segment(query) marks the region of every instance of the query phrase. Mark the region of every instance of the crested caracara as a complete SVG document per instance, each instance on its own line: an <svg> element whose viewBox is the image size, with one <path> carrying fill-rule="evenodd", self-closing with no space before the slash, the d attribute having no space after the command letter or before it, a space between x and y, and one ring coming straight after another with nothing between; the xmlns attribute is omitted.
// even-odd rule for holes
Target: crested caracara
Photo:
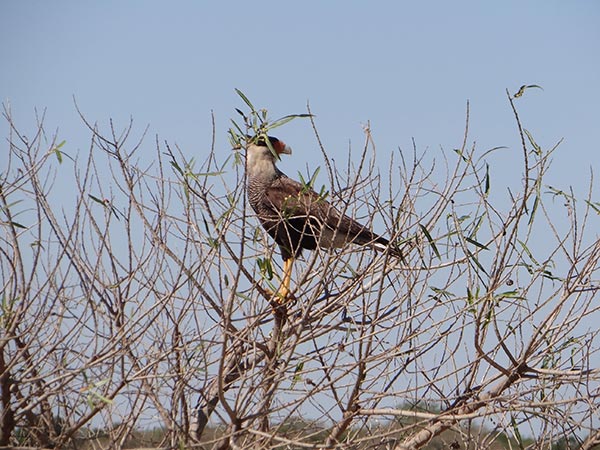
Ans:
<svg viewBox="0 0 600 450"><path fill-rule="evenodd" d="M282 154L291 154L291 148L282 141L274 137L258 137L248 140L246 165L247 175L247 193L249 202L256 213L261 224L278 245L284 262L283 277L275 301L280 304L285 303L290 293L290 284L293 260L298 257L303 249L330 248L339 248L351 243L386 250L390 244L388 240L374 233L350 217L339 211L311 188L288 177L276 167L276 162ZM392 248L391 253L399 255L399 251Z"/></svg>

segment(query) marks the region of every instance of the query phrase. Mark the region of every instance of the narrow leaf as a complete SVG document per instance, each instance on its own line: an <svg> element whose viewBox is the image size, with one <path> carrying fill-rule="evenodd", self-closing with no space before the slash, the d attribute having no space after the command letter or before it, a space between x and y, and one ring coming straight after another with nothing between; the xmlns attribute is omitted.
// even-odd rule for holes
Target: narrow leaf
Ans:
<svg viewBox="0 0 600 450"><path fill-rule="evenodd" d="M528 223L530 225L532 224L534 219L537 208L539 204L539 196L536 195L530 214L530 217Z"/></svg>
<svg viewBox="0 0 600 450"><path fill-rule="evenodd" d="M468 162L468 159L463 153L460 149L453 149L455 153L457 153L463 161Z"/></svg>
<svg viewBox="0 0 600 450"><path fill-rule="evenodd" d="M465 236L465 240L470 243L474 245L479 248L486 250L489 250L489 248L483 244L482 244L471 238Z"/></svg>
<svg viewBox="0 0 600 450"><path fill-rule="evenodd" d="M524 132L534 149L534 151L537 155L541 155L542 154L542 150L540 146L536 143L533 137L530 132L526 129L524 129Z"/></svg>
<svg viewBox="0 0 600 450"><path fill-rule="evenodd" d="M289 122L294 119L299 118L314 117L310 114L295 114L291 115L288 115L274 121L269 125L269 129L273 129L281 126Z"/></svg>
<svg viewBox="0 0 600 450"><path fill-rule="evenodd" d="M485 269L484 268L472 252L469 251L467 247L466 252L472 262L486 275L488 275Z"/></svg>
<svg viewBox="0 0 600 450"><path fill-rule="evenodd" d="M294 387L297 382L301 380L301 376L300 375L302 371L304 366L304 362L300 362L296 367L294 371L294 375L293 380L290 386L290 390Z"/></svg>
<svg viewBox="0 0 600 450"><path fill-rule="evenodd" d="M105 201L90 194L88 194L88 197L92 199L94 201L102 205L102 206L106 206L106 205Z"/></svg>
<svg viewBox="0 0 600 450"><path fill-rule="evenodd" d="M438 259L442 259L436 245L430 234L424 225L420 224L418 224L429 243Z"/></svg>
<svg viewBox="0 0 600 450"><path fill-rule="evenodd" d="M562 279L561 278L554 275L553 274L551 271L547 270L544 270L541 272L543 277L554 281L562 281Z"/></svg>
<svg viewBox="0 0 600 450"><path fill-rule="evenodd" d="M222 171L217 171L213 172L199 172L201 173L190 174L190 176L197 177L206 177L223 175L226 172Z"/></svg>
<svg viewBox="0 0 600 450"><path fill-rule="evenodd" d="M512 298L520 300L524 300L524 297L520 295L518 290L511 290L509 291L505 291L499 294L500 297L503 298Z"/></svg>
<svg viewBox="0 0 600 450"><path fill-rule="evenodd" d="M304 186L302 187L307 187L307 185L308 185L303 176L301 172L298 172L298 177L299 175L300 183Z"/></svg>
<svg viewBox="0 0 600 450"><path fill-rule="evenodd" d="M522 96L524 93L526 89L534 88L538 88L542 90L544 89L541 86L537 85L522 85L519 89L517 93L514 94L514 98L518 98Z"/></svg>
<svg viewBox="0 0 600 450"><path fill-rule="evenodd" d="M316 177L317 177L320 170L320 166L318 166L311 177L309 184L311 188L313 187L316 181Z"/></svg>
<svg viewBox="0 0 600 450"><path fill-rule="evenodd" d="M453 297L455 295L449 291L434 286L430 286L430 289L437 295L439 295L444 297L447 299L449 299Z"/></svg>
<svg viewBox="0 0 600 450"><path fill-rule="evenodd" d="M539 266L539 264L527 246L523 241L519 240L518 239L519 244L520 244L524 251L528 256L533 263Z"/></svg>
<svg viewBox="0 0 600 450"><path fill-rule="evenodd" d="M235 91L242 99L252 111L255 111L255 109L251 102L249 100L242 91L236 88L235 87Z"/></svg>
<svg viewBox="0 0 600 450"><path fill-rule="evenodd" d="M586 202L596 213L600 214L600 202L591 202L587 200L586 201Z"/></svg>
<svg viewBox="0 0 600 450"><path fill-rule="evenodd" d="M514 437L518 444L519 448L523 449L525 445L516 420L514 416L511 413L511 423L513 434Z"/></svg>
<svg viewBox="0 0 600 450"><path fill-rule="evenodd" d="M211 232L211 228L210 228L206 219L203 215L202 217L203 223L205 227L206 232L209 233Z"/></svg>
<svg viewBox="0 0 600 450"><path fill-rule="evenodd" d="M233 124L237 131L240 136L243 136L245 134L240 127L234 120L230 119L231 123ZM233 135L233 130L231 130L230 131Z"/></svg>
<svg viewBox="0 0 600 450"><path fill-rule="evenodd" d="M62 165L63 157L62 153L60 150L61 146L62 148L66 142L64 139L62 142L55 146L52 150L55 154L60 165L61 163Z"/></svg>
<svg viewBox="0 0 600 450"><path fill-rule="evenodd" d="M172 160L171 162L170 160L170 165L181 175L185 174L183 172L183 171L176 161Z"/></svg>

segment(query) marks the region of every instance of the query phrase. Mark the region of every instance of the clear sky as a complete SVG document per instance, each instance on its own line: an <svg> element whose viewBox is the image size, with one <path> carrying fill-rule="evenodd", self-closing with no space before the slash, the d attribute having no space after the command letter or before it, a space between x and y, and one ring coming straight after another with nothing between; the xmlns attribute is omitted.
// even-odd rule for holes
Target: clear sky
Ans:
<svg viewBox="0 0 600 450"><path fill-rule="evenodd" d="M210 141L210 113L215 112L219 147L228 150L226 132L235 107L243 107L233 88L242 89L258 107L267 107L274 117L304 111L309 101L328 152L345 156L349 141L359 147L362 143L362 125L370 121L380 155L400 147L410 149L413 136L420 148L451 150L461 144L466 100L471 101L472 139L483 149L504 145L516 149L517 137L504 89L515 92L521 84L540 84L545 90L530 90L520 107L526 125L546 148L564 136L565 141L556 157L564 184L578 181L597 160L600 144L600 1L428 1L424 2L378 1L233 2L227 1L0 1L0 100L10 104L18 125L26 130L34 125L34 108L47 109L47 125L51 131L58 127L68 153L87 148L89 134L74 111L73 96L88 119L105 125L110 117L124 126L131 115L141 131L149 123L151 134L179 144L188 155L203 159ZM299 121L280 129L278 134L296 150L292 160L283 161L282 168L292 175L300 167L318 165L323 161L307 121ZM0 125L1 136L6 136L6 124ZM1 151L0 165L6 159L6 150Z"/></svg>

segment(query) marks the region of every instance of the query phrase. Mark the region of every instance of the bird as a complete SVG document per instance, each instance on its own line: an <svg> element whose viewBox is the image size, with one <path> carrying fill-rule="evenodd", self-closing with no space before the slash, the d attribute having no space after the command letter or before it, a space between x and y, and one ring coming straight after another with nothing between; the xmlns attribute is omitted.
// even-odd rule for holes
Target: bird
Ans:
<svg viewBox="0 0 600 450"><path fill-rule="evenodd" d="M285 304L290 297L291 292L290 288L293 262L305 250L314 250L318 248L342 248L349 244L368 246L384 251L389 249L392 254L400 256L399 251L390 245L389 240L376 234L329 203L323 195L316 192L308 185L288 177L276 165L283 155L292 155L292 148L279 139L265 134L247 138L246 153L247 198L261 225L274 240L279 247L283 262L283 273L279 289L274 297L276 304Z"/></svg>

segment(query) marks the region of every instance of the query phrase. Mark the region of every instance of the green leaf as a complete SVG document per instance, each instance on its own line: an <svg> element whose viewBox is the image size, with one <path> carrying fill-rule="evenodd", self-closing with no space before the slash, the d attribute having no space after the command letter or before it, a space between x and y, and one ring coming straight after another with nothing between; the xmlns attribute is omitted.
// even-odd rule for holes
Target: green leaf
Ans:
<svg viewBox="0 0 600 450"><path fill-rule="evenodd" d="M303 186L304 189L307 185L308 185L303 176L301 172L298 172L298 175L300 182Z"/></svg>
<svg viewBox="0 0 600 450"><path fill-rule="evenodd" d="M268 126L269 129L273 129L281 126L287 123L296 118L300 118L313 117L313 115L309 114L291 114L293 115L288 115L274 121Z"/></svg>
<svg viewBox="0 0 600 450"><path fill-rule="evenodd" d="M522 296L518 294L520 294L518 290L512 290L508 291L504 291L498 295L502 298L511 298L519 300L524 300L526 299Z"/></svg>
<svg viewBox="0 0 600 450"><path fill-rule="evenodd" d="M465 240L470 243L474 245L479 248L486 250L489 250L489 248L483 244L482 244L471 238L465 236Z"/></svg>
<svg viewBox="0 0 600 450"><path fill-rule="evenodd" d="M205 231L208 233L212 232L211 231L211 228L210 228L206 219L204 216L205 215L202 215L202 219L205 227Z"/></svg>
<svg viewBox="0 0 600 450"><path fill-rule="evenodd" d="M454 294L449 291L434 286L430 286L430 288L436 295L441 296L447 299L454 297Z"/></svg>
<svg viewBox="0 0 600 450"><path fill-rule="evenodd" d="M112 404L112 400L104 396L97 391L97 389L108 383L108 379L104 379L87 386L80 391L87 393L87 402L90 407L96 407L98 400L106 404ZM84 373L84 379L87 383L87 378Z"/></svg>
<svg viewBox="0 0 600 450"><path fill-rule="evenodd" d="M455 153L457 153L464 162L468 162L468 159L461 150L462 149L453 149Z"/></svg>
<svg viewBox="0 0 600 450"><path fill-rule="evenodd" d="M108 199L103 200L90 194L88 194L88 198L89 197L95 202L101 204L104 208L109 209L112 214L114 214L117 220L121 220L119 216L125 217L125 215L123 214L114 207Z"/></svg>
<svg viewBox="0 0 600 450"><path fill-rule="evenodd" d="M307 192L313 189L316 181L316 179L320 171L320 167L317 167L307 182L300 172L298 172L298 175L300 179L300 181L303 187L302 190L303 192Z"/></svg>
<svg viewBox="0 0 600 450"><path fill-rule="evenodd" d="M233 164L234 166L243 164L243 161L239 153L237 152L234 153L234 157Z"/></svg>
<svg viewBox="0 0 600 450"><path fill-rule="evenodd" d="M218 176L222 175L227 172L221 171L216 171L214 172L203 172L190 174L191 177L205 177Z"/></svg>
<svg viewBox="0 0 600 450"><path fill-rule="evenodd" d="M60 150L61 146L62 148L66 142L64 139L62 142L55 146L52 150L55 154L60 165L61 163L62 165L63 157L62 153Z"/></svg>
<svg viewBox="0 0 600 450"><path fill-rule="evenodd" d="M488 196L490 189L490 183L489 168L489 164L486 163L486 169L485 182L484 193L487 197Z"/></svg>
<svg viewBox="0 0 600 450"><path fill-rule="evenodd" d="M320 171L320 166L318 166L315 170L313 174L310 179L309 184L311 188L314 186L316 179L317 176Z"/></svg>
<svg viewBox="0 0 600 450"><path fill-rule="evenodd" d="M228 138L231 146L233 150L239 150L243 148L242 140L242 136L240 133L236 133L231 127L228 131Z"/></svg>
<svg viewBox="0 0 600 450"><path fill-rule="evenodd" d="M522 241L518 239L517 241L518 241L524 251L530 259L535 265L539 266L539 264L537 260L536 260L531 252L528 248L526 244Z"/></svg>
<svg viewBox="0 0 600 450"><path fill-rule="evenodd" d="M524 132L528 139L534 149L534 151L538 156L542 154L542 149L536 142L530 132L526 129L524 129Z"/></svg>
<svg viewBox="0 0 600 450"><path fill-rule="evenodd" d="M171 163L170 164L173 168L175 170L181 175L183 176L184 174L183 170L181 168L177 162L173 160L169 162Z"/></svg>
<svg viewBox="0 0 600 450"><path fill-rule="evenodd" d="M539 204L539 196L537 195L536 194L533 205L531 210L529 219L528 223L530 226L533 222L535 215L537 209Z"/></svg>
<svg viewBox="0 0 600 450"><path fill-rule="evenodd" d="M543 277L554 281L562 281L562 278L555 276L551 271L547 270L544 270L541 272Z"/></svg>
<svg viewBox="0 0 600 450"><path fill-rule="evenodd" d="M281 158L280 156L274 148L270 140L266 134L264 135L265 139L265 142L270 151L277 160L280 160Z"/></svg>
<svg viewBox="0 0 600 450"><path fill-rule="evenodd" d="M245 122L246 120L247 122L247 117L240 109L236 108L234 108L236 112L240 115L241 115Z"/></svg>
<svg viewBox="0 0 600 450"><path fill-rule="evenodd" d="M103 200L90 194L88 194L88 197L92 199L94 201L102 205L102 206L106 207L106 202Z"/></svg>
<svg viewBox="0 0 600 450"><path fill-rule="evenodd" d="M318 199L316 200L321 201L326 200L329 195L329 192L324 184L322 186L318 194Z"/></svg>
<svg viewBox="0 0 600 450"><path fill-rule="evenodd" d="M294 375L290 388L291 389L294 387L297 382L301 380L301 375L300 375L302 371L304 366L304 362L300 362L296 367L294 371Z"/></svg>
<svg viewBox="0 0 600 450"><path fill-rule="evenodd" d="M269 258L257 258L257 264L261 273L264 278L268 280L272 280L273 278L273 274L274 274L271 261Z"/></svg>
<svg viewBox="0 0 600 450"><path fill-rule="evenodd" d="M596 213L600 214L600 202L591 202L587 200L586 201L586 202Z"/></svg>
<svg viewBox="0 0 600 450"><path fill-rule="evenodd" d="M425 226L421 224L419 224L419 226L429 243L438 259L441 259L441 256L434 241Z"/></svg>
<svg viewBox="0 0 600 450"><path fill-rule="evenodd" d="M544 89L541 86L537 85L522 85L519 89L517 93L515 93L513 97L515 98L519 98L520 97L524 94L525 90L532 88L538 88L542 90Z"/></svg>
<svg viewBox="0 0 600 450"><path fill-rule="evenodd" d="M481 227L481 226L486 215L486 212L478 217L477 218L471 225L472 230L471 232L471 236L475 236Z"/></svg>
<svg viewBox="0 0 600 450"><path fill-rule="evenodd" d="M250 101L242 91L236 88L235 87L235 92L239 95L246 104L253 112L256 111L253 105Z"/></svg>
<svg viewBox="0 0 600 450"><path fill-rule="evenodd" d="M474 303L474 298L472 293L469 287L467 285L467 302L471 307Z"/></svg>
<svg viewBox="0 0 600 450"><path fill-rule="evenodd" d="M17 200L15 201L10 203L5 206L1 207L0 206L0 211L1 211L5 212L10 210L13 206L15 206L20 203L24 201L22 200Z"/></svg>
<svg viewBox="0 0 600 450"><path fill-rule="evenodd" d="M234 121L231 118L230 120L232 124L233 124L237 131L237 132L240 136L244 136L245 134L242 130L240 126ZM234 131L230 129L230 133L235 134L232 132Z"/></svg>
<svg viewBox="0 0 600 450"><path fill-rule="evenodd" d="M472 252L467 248L466 247L466 252L470 259L484 274L488 275L485 269L484 268Z"/></svg>
<svg viewBox="0 0 600 450"><path fill-rule="evenodd" d="M469 307L468 309L471 314L476 315L477 313L476 303L478 295L476 293L475 295L467 285L467 304Z"/></svg>

